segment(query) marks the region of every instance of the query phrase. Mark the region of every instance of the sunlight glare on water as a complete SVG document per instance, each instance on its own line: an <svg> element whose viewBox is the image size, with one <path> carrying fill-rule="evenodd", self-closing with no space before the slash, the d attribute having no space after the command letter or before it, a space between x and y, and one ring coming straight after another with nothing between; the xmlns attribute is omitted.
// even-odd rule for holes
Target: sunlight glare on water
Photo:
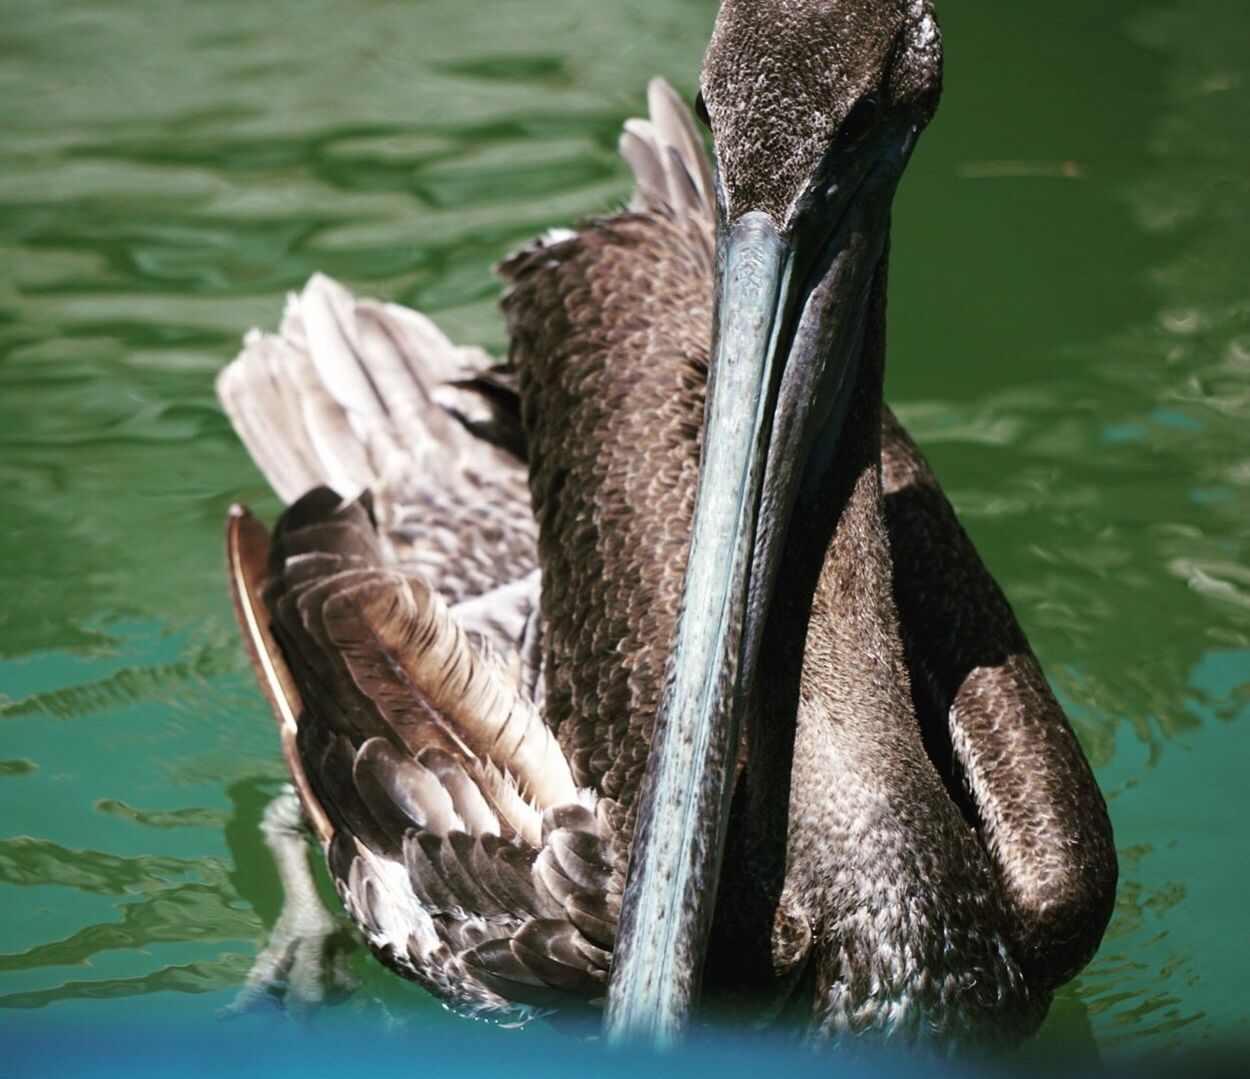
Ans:
<svg viewBox="0 0 1250 1079"><path fill-rule="evenodd" d="M376 3L0 0L6 43L0 74L0 470L5 510L0 536L0 1029L55 1040L58 1030L151 1030L155 1016L213 1031L278 913L278 884L256 826L283 773L272 721L236 640L222 573L222 521L231 500L278 509L216 406L211 381L249 326L275 327L285 294L320 268L357 290L427 309L454 339L503 348L491 263L538 231L617 206L629 189L614 147L622 119L642 110L645 80L660 72L691 96L715 5L710 1ZM927 453L1020 616L1099 773L1116 827L1122 874L1117 913L1099 956L1060 996L1033 1053L1084 1059L1178 1052L1250 1037L1244 980L1250 700L1250 441L1250 137L1250 18L1212 0L1006 6L939 0L948 53L946 98L910 169L894 214L888 395ZM557 1035L491 1031L452 1017L355 947L349 960L363 984L331 1022L359 1039L397 1028L416 1045L478 1038L503 1060L517 1038L559 1046Z"/></svg>

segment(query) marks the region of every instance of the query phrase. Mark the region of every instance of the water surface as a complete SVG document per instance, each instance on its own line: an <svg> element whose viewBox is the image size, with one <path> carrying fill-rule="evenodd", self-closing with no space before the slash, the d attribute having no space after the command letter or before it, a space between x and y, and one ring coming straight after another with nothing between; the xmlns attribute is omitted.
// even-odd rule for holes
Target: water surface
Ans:
<svg viewBox="0 0 1250 1079"><path fill-rule="evenodd" d="M212 379L249 325L275 327L284 295L320 268L361 291L425 308L456 339L503 347L490 264L539 229L616 206L628 190L614 147L621 120L640 111L646 78L661 72L689 95L714 11L712 0L337 2L0 1L0 498L0 1031L82 1034L177 1020L243 1046L263 1016L215 1027L277 914L277 885L256 826L283 773L272 723L236 641L221 574L221 521L234 498L277 509L213 401ZM1123 865L1118 909L1101 953L1060 996L1033 1054L1118 1057L1173 1053L1246 1037L1247 747L1250 742L1250 438L1250 15L1216 0L986 5L944 0L948 87L939 117L918 150L897 205L892 263L889 396L930 456L1062 696L1109 798ZM482 1034L356 951L350 960L363 986L342 1008L310 1018L364 1044L395 1028L415 1047L480 1038L493 1054L546 1042L547 1033Z"/></svg>

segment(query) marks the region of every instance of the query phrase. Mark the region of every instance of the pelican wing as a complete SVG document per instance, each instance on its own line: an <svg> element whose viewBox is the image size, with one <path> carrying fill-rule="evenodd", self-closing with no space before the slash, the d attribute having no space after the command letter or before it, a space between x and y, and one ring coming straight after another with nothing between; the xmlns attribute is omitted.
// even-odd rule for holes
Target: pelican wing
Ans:
<svg viewBox="0 0 1250 1079"><path fill-rule="evenodd" d="M217 394L240 437L275 492L288 504L317 486L328 486L347 499L371 492L387 560L424 576L453 604L527 577L535 568L535 533L515 420L501 407L491 374L492 360L480 349L455 347L427 317L398 305L356 299L335 281L316 274L299 294L291 296L277 335L251 330L238 357L217 378Z"/></svg>
<svg viewBox="0 0 1250 1079"><path fill-rule="evenodd" d="M236 610L262 684L275 708L290 770L345 906L381 959L471 1015L509 1015L520 1005L546 1006L602 995L615 916L610 847L592 795L579 791L549 730L498 660L473 645L444 602L420 577L387 567L367 500L345 502L325 487L298 499L277 523L270 550L264 530L242 509L231 514L228 548Z"/></svg>
<svg viewBox="0 0 1250 1079"><path fill-rule="evenodd" d="M883 481L887 522L894 565L894 586L917 706L930 750L968 808L1000 880L1014 926L1015 957L1032 983L1046 989L1065 982L1090 959L1101 938L1114 904L1117 865L1110 821L1090 766L1004 594L980 558L928 464L898 420L886 408L883 432Z"/></svg>
<svg viewBox="0 0 1250 1079"><path fill-rule="evenodd" d="M381 959L473 1014L507 1015L514 1004L548 1006L602 996L620 897L612 804L578 788L564 753L540 717L542 633L537 611L536 528L525 483L524 442L515 374L474 350L455 349L424 317L396 306L356 300L331 280L316 276L289 304L278 335L249 334L242 353L218 378L219 397L255 462L288 506L270 538L245 509L231 514L227 547L236 612L259 679L279 721L287 764L345 906ZM700 283L711 260L710 179L687 165L694 130L670 90L652 87L653 119L633 125L632 153L654 165L654 180L639 185L634 227L653 215L699 233ZM702 373L682 366L681 442L697 439ZM593 243L610 234L610 222L597 222L581 232ZM540 259L538 244L513 264Z"/></svg>

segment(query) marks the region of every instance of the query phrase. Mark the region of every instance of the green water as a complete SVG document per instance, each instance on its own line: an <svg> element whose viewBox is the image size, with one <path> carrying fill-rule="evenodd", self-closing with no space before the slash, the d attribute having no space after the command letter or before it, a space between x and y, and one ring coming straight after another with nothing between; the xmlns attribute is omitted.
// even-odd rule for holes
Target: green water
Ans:
<svg viewBox="0 0 1250 1079"><path fill-rule="evenodd" d="M211 380L250 325L275 326L284 293L321 268L360 290L425 308L457 339L503 346L490 263L537 230L616 205L628 188L613 146L622 119L640 110L645 79L662 72L689 94L714 12L712 0L460 0L456 3L0 0L0 843L0 1022L122 1022L159 1008L208 1017L230 1000L277 911L277 883L255 829L283 773L272 723L236 642L221 572L221 521L233 498L276 509L213 400ZM889 395L932 459L1060 691L1109 798L1123 863L1118 911L1099 956L1059 998L1035 1053L1152 1054L1250 1038L1246 992L1250 717L1250 274L1250 10L1217 0L992 5L944 0L948 85L941 113L916 154L895 213ZM450 1033L465 1025L356 951L362 989L343 1007L362 1023Z"/></svg>

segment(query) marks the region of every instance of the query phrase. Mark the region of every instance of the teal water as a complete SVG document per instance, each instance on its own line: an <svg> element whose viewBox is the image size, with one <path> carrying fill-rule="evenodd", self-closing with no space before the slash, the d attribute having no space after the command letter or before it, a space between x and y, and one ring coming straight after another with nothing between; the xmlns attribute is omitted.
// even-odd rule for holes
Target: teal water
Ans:
<svg viewBox="0 0 1250 1079"><path fill-rule="evenodd" d="M537 230L615 206L628 190L614 147L621 120L640 111L646 78L660 72L691 94L714 0L331 2L0 1L0 846L0 1033L119 1030L165 1017L259 1049L253 1019L216 1026L277 914L277 884L256 826L283 773L272 722L236 642L221 571L221 523L230 500L277 508L214 404L211 379L250 325L275 327L284 294L320 268L353 287L427 309L455 339L503 346L489 265ZM918 150L897 205L892 262L889 395L931 458L1064 699L1109 798L1123 865L1118 909L1100 955L1060 997L1031 1055L1118 1058L1172 1054L1250 1038L1250 994L1246 994L1250 701L1250 10L1217 0L1115 0L998 6L944 0L948 84L940 115ZM452 1017L357 950L350 959L363 987L341 1007L307 1020L364 1038L396 1029L416 1047L478 1039L502 1055L552 1034L491 1032Z"/></svg>

